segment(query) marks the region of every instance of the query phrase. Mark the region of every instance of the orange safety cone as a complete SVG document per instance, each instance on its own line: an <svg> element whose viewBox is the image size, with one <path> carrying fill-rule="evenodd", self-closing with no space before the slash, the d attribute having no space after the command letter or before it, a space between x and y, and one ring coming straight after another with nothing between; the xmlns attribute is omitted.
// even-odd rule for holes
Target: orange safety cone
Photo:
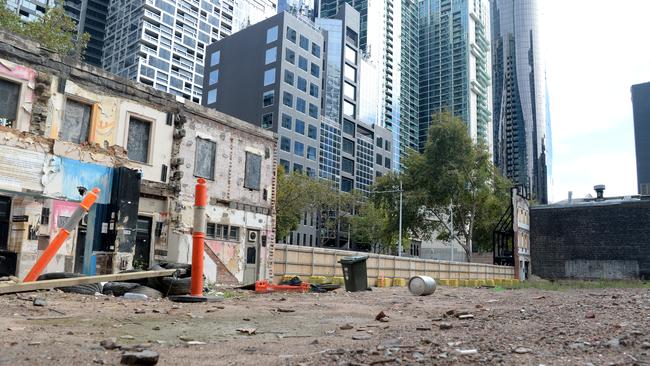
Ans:
<svg viewBox="0 0 650 366"><path fill-rule="evenodd" d="M50 243L24 279L23 282L32 282L36 280L59 250L69 235L77 226L79 222L90 209L97 199L100 192L100 188L94 188L92 191L88 192L72 215Z"/></svg>

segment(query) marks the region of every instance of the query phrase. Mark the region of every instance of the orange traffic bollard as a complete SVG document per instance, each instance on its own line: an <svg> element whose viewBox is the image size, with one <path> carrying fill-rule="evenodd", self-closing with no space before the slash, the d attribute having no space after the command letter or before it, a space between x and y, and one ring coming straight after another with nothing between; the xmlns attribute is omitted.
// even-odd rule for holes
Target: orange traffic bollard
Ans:
<svg viewBox="0 0 650 366"><path fill-rule="evenodd" d="M97 199L100 192L100 188L95 188L85 196L77 209L73 213L64 226L60 230L44 251L33 267L24 279L23 282L31 282L36 280L59 250L71 232L75 229L85 213L87 213Z"/></svg>
<svg viewBox="0 0 650 366"><path fill-rule="evenodd" d="M190 295L195 296L202 296L203 292L203 267L204 241L206 226L206 219L205 214L208 198L206 180L200 177L197 182L195 193L195 204L194 217L193 240L191 276L191 282Z"/></svg>

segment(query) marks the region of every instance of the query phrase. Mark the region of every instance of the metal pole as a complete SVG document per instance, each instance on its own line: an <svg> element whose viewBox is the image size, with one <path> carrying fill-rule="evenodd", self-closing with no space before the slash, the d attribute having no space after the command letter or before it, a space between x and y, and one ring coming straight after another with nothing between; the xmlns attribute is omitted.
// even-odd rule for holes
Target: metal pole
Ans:
<svg viewBox="0 0 650 366"><path fill-rule="evenodd" d="M450 217L451 221L450 226L450 237L451 261L454 261L453 256L454 258L453 252L454 254L454 235L453 216L453 200L451 200L450 203Z"/></svg>
<svg viewBox="0 0 650 366"><path fill-rule="evenodd" d="M192 259L191 274L191 283L190 294L193 296L202 296L203 292L203 266L204 242L206 227L206 208L208 200L206 180L200 177L197 182L195 194L194 222L193 233Z"/></svg>
<svg viewBox="0 0 650 366"><path fill-rule="evenodd" d="M403 201L402 181L400 179L400 192L399 190L400 195L400 199L399 218L399 229L398 248L398 256L402 257L402 213L403 207L402 209Z"/></svg>

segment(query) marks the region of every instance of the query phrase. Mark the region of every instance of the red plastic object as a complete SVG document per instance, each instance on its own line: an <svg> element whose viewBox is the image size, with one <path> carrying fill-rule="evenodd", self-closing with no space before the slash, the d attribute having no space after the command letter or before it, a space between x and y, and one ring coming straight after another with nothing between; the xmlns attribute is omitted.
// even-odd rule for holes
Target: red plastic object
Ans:
<svg viewBox="0 0 650 366"><path fill-rule="evenodd" d="M310 284L304 282L297 286L285 285L276 285L272 284L267 280L260 280L255 282L255 292L258 293L281 292L297 292L304 293L310 291Z"/></svg>

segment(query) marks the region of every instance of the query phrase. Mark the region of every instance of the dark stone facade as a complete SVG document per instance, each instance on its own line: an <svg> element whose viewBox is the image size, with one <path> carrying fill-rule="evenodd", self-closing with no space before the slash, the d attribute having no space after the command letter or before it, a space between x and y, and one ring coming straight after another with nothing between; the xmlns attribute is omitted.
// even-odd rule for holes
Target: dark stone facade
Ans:
<svg viewBox="0 0 650 366"><path fill-rule="evenodd" d="M600 202L585 202L573 205L551 206L540 206L531 208L531 253L533 274L545 278L578 278L587 279L606 278L610 279L625 278L650 278L650 200L608 200Z"/></svg>

